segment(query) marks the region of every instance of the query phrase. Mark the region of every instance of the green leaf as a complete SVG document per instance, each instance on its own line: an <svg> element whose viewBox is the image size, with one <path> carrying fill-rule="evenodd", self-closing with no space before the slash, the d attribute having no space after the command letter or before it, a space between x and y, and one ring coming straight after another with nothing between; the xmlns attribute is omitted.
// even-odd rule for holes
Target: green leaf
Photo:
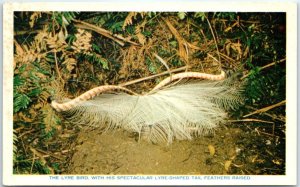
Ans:
<svg viewBox="0 0 300 187"><path fill-rule="evenodd" d="M185 19L186 15L186 13L184 12L178 12L178 14L177 14L180 20L181 20Z"/></svg>
<svg viewBox="0 0 300 187"><path fill-rule="evenodd" d="M43 90L39 88L35 88L31 90L28 95L30 97L37 97L39 94L40 96L40 94L42 91Z"/></svg>
<svg viewBox="0 0 300 187"><path fill-rule="evenodd" d="M98 45L97 45L93 43L92 46L93 51L98 52L96 53L101 53L101 51Z"/></svg>
<svg viewBox="0 0 300 187"><path fill-rule="evenodd" d="M195 18L200 18L202 22L204 21L206 17L204 12L196 12L194 15Z"/></svg>
<svg viewBox="0 0 300 187"><path fill-rule="evenodd" d="M142 30L142 34L147 37L151 37L152 35L151 31L145 31L147 30L143 31Z"/></svg>
<svg viewBox="0 0 300 187"><path fill-rule="evenodd" d="M147 67L148 65L148 69L152 74L156 74L157 72L157 68L153 62L151 61L152 60L147 57L146 61Z"/></svg>
<svg viewBox="0 0 300 187"><path fill-rule="evenodd" d="M117 22L112 25L110 29L111 29L112 33L113 31L114 33L123 31L122 27L124 22L125 21L119 21L121 22Z"/></svg>

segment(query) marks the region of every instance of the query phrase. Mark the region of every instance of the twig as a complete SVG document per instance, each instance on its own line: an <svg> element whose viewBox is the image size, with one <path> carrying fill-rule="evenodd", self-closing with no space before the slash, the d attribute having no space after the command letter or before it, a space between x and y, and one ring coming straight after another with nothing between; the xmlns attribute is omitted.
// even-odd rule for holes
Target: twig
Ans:
<svg viewBox="0 0 300 187"><path fill-rule="evenodd" d="M259 70L262 70L272 66L276 64L281 63L286 61L285 57L284 59L281 59L281 60L270 63L264 66L259 68ZM251 72L247 74L242 77L241 79L243 79L247 77L251 74Z"/></svg>
<svg viewBox="0 0 300 187"><path fill-rule="evenodd" d="M205 45L207 45L208 44L207 39L204 33L203 29L200 29L200 33L201 33L204 39Z"/></svg>
<svg viewBox="0 0 300 187"><path fill-rule="evenodd" d="M22 146L25 154L26 157L27 155L28 154L24 143L23 138L19 138L21 139Z"/></svg>
<svg viewBox="0 0 300 187"><path fill-rule="evenodd" d="M235 60L228 56L220 52L219 54L225 58L231 61L235 62L237 60Z"/></svg>
<svg viewBox="0 0 300 187"><path fill-rule="evenodd" d="M261 70L272 66L278 63L285 62L286 61L285 57L284 59L282 59L278 61L273 62L264 66L260 68Z"/></svg>
<svg viewBox="0 0 300 187"><path fill-rule="evenodd" d="M18 132L26 127L22 126L20 127L19 127L13 130L16 131L14 132L20 133Z"/></svg>
<svg viewBox="0 0 300 187"><path fill-rule="evenodd" d="M53 153L52 155L54 154L55 155L61 154L65 154L69 152L73 151L77 148L72 148L74 149L70 149L62 150L63 151ZM17 162L25 162L30 161L34 159L41 159L40 156L35 156L34 158L24 159L26 160L16 161ZM51 157L51 155L47 154L45 155L41 155L42 158L47 158ZM60 160L64 160L61 158L59 159L58 156L57 159L58 159ZM56 157L53 157L55 158L56 158Z"/></svg>
<svg viewBox="0 0 300 187"><path fill-rule="evenodd" d="M30 174L32 174L33 168L36 158L36 156L40 156L41 154L36 151L33 147L29 146L29 148L33 155L32 164L31 165Z"/></svg>
<svg viewBox="0 0 300 187"><path fill-rule="evenodd" d="M274 122L268 121L258 119L250 118L246 118L248 119L234 120L228 120L228 122L260 122L265 123L274 124Z"/></svg>
<svg viewBox="0 0 300 187"><path fill-rule="evenodd" d="M171 74L170 69L166 62L158 55L155 53L154 52L154 56L167 68L167 70L171 76Z"/></svg>
<svg viewBox="0 0 300 187"><path fill-rule="evenodd" d="M215 44L218 55L220 68L221 70L221 60L220 53L218 47L216 38L211 25L210 22L206 16L205 17L208 23L210 29L213 37L214 39Z"/></svg>
<svg viewBox="0 0 300 187"><path fill-rule="evenodd" d="M173 77L172 76L172 75L169 67L165 61L159 56L155 53L154 52L154 56L166 67L168 72L169 72L170 77ZM171 78L171 79L172 79L173 78Z"/></svg>
<svg viewBox="0 0 300 187"><path fill-rule="evenodd" d="M36 157L35 153L33 153L33 157L30 170L30 174L32 174L33 168L35 161Z"/></svg>
<svg viewBox="0 0 300 187"><path fill-rule="evenodd" d="M207 55L217 62L221 62L217 60L214 56L209 53L207 53Z"/></svg>
<svg viewBox="0 0 300 187"><path fill-rule="evenodd" d="M280 137L277 135L268 133L261 131L257 129L256 128L256 132L260 135L259 133L270 136L275 137Z"/></svg>
<svg viewBox="0 0 300 187"><path fill-rule="evenodd" d="M16 31L14 32L14 36L22 35L29 34L35 34L41 32L41 30L36 30L30 31L26 30L24 31Z"/></svg>
<svg viewBox="0 0 300 187"><path fill-rule="evenodd" d="M126 86L134 84L140 82L151 79L164 75L171 73L182 71L188 68L186 67L188 66L183 66L185 67L181 67L173 70L167 71L154 75L146 77L145 77L138 79L126 82L126 83L119 84L119 86Z"/></svg>
<svg viewBox="0 0 300 187"><path fill-rule="evenodd" d="M17 137L17 138L21 138L23 136L27 134L35 131L37 129L32 129L27 131L26 131Z"/></svg>
<svg viewBox="0 0 300 187"><path fill-rule="evenodd" d="M174 80L172 78L172 74L167 64L161 57L154 53L155 57L166 67L168 72L169 72L170 81ZM178 81L172 84L174 85L181 81L181 79L177 80ZM187 51L188 51L187 47L185 44L186 50Z"/></svg>
<svg viewBox="0 0 300 187"><path fill-rule="evenodd" d="M243 117L247 117L258 113L262 113L274 108L285 104L286 102L286 100L282 101L276 104L266 107L263 108L255 111L249 114L243 116Z"/></svg>
<svg viewBox="0 0 300 187"><path fill-rule="evenodd" d="M260 23L259 21L253 21L243 20L239 20L239 22L250 23L255 23L253 24ZM230 20L224 19L216 19L216 21L221 22L227 22Z"/></svg>
<svg viewBox="0 0 300 187"><path fill-rule="evenodd" d="M47 152L37 148L35 148L35 150L41 153L46 154L42 156L41 154L41 156L44 158L46 158L44 157L48 155L55 158L59 160L64 160L58 156L54 155L55 154L47 153Z"/></svg>
<svg viewBox="0 0 300 187"><path fill-rule="evenodd" d="M54 56L56 68L57 73L60 79L62 79L62 77L59 70L57 57L56 52L54 52Z"/></svg>
<svg viewBox="0 0 300 187"><path fill-rule="evenodd" d="M62 77L59 70L57 56L56 51L53 51L54 55L55 63L56 71L60 79L62 79ZM54 27L52 27L52 31L53 35L55 35L55 31ZM54 25L54 20L52 20L52 24Z"/></svg>
<svg viewBox="0 0 300 187"><path fill-rule="evenodd" d="M274 115L270 114L266 112L265 112L262 114L272 118L285 123L286 122L285 119L282 119ZM250 106L246 106L246 108L253 110L258 110L255 108Z"/></svg>

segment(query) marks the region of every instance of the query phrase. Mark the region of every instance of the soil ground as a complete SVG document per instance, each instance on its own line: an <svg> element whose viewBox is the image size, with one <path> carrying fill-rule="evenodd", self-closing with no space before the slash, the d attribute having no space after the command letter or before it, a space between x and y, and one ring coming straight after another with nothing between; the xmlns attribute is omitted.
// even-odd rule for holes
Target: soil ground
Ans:
<svg viewBox="0 0 300 187"><path fill-rule="evenodd" d="M276 137L262 136L257 133L246 132L232 124L230 127L222 126L216 130L214 134L197 137L192 140L176 141L169 145L163 144L156 145L143 140L138 140L137 135L131 134L125 131L118 130L102 133L100 129L86 129L81 131L78 136L77 140L74 144L76 150L72 157L64 174L137 174L164 174L168 175L185 174L189 175L210 174L271 174L274 169L278 173L284 173L282 166L283 160L279 157L275 163L274 158L275 153L272 153L280 143ZM267 164L271 168L266 168Z"/></svg>

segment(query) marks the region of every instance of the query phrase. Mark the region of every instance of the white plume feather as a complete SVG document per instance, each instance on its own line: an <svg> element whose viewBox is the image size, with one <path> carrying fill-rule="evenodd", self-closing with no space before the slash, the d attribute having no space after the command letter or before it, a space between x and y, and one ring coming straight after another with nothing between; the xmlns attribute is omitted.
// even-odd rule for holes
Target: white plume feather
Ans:
<svg viewBox="0 0 300 187"><path fill-rule="evenodd" d="M155 142L166 141L170 144L174 138L179 139L191 139L193 134L202 134L210 131L217 127L219 123L223 123L227 116L226 110L237 107L242 102L241 89L234 86L231 79L217 81L204 80L195 82L190 82L183 84L178 84L168 88L164 88L148 95L132 95L125 93L116 93L102 94L93 98L92 100L85 101L80 103L74 108L65 112L73 122L95 126L105 126L108 128L115 128L120 127L132 132L136 132L145 137L150 141Z"/></svg>

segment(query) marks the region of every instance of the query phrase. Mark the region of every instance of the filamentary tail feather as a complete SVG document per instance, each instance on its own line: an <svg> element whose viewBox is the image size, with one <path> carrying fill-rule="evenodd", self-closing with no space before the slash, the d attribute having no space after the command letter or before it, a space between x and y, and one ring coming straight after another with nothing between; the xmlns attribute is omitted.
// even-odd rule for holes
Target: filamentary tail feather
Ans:
<svg viewBox="0 0 300 187"><path fill-rule="evenodd" d="M97 96L92 99L80 103L73 108L65 112L73 122L95 126L105 125L109 128L116 128L120 127L132 132L136 132L150 141L157 142L165 141L171 143L174 138L179 139L191 139L194 134L203 134L213 130L219 124L224 122L227 117L226 110L228 109L235 108L241 104L242 100L242 89L235 86L231 79L215 81L205 80L194 82L188 82L183 84L179 84L166 88L161 89L152 94L142 95L132 95L127 93L103 94Z"/></svg>

